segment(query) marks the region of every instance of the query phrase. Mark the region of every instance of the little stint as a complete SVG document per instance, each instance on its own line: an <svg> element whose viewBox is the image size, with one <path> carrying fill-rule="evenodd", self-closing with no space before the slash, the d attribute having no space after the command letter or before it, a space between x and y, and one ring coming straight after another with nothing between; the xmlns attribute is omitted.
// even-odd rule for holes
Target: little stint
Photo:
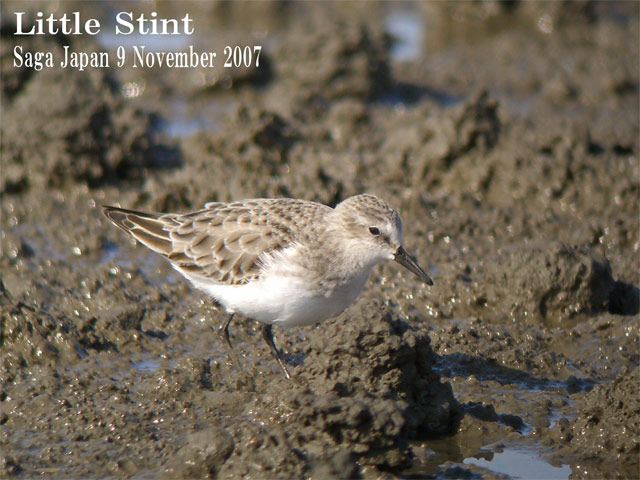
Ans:
<svg viewBox="0 0 640 480"><path fill-rule="evenodd" d="M318 203L295 199L251 199L229 203L207 203L203 209L187 213L147 213L108 206L104 206L104 213L113 223L144 245L168 259L172 266L198 288L206 292L225 308L228 314L218 329L231 348L228 327L235 313L262 323L262 335L288 379L289 373L273 340L272 325L287 327L311 325L337 315L353 303L362 291L373 267L386 260L394 260L415 274L427 285L433 285L431 278L408 254L402 246L402 224L399 214L378 197L368 194L361 194L346 199L333 208Z"/></svg>

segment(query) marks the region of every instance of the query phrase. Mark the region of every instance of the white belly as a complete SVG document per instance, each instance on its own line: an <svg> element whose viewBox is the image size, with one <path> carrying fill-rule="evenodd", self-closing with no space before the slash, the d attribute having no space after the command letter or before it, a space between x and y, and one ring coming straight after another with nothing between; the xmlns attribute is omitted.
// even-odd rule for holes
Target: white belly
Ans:
<svg viewBox="0 0 640 480"><path fill-rule="evenodd" d="M317 288L310 288L309 282L298 276L273 276L243 285L225 285L199 282L195 279L187 277L198 287L212 296L229 311L265 323L285 327L304 326L314 324L339 314L357 299L363 289L369 275L370 269L328 292L321 294Z"/></svg>

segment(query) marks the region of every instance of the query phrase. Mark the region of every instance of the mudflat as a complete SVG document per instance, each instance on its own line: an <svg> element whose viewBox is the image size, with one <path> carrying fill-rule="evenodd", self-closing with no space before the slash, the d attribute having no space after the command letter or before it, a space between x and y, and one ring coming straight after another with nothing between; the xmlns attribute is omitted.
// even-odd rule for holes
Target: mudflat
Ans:
<svg viewBox="0 0 640 480"><path fill-rule="evenodd" d="M409 476L437 478L499 478L529 475L518 454L534 458L542 476L582 478L635 478L640 467L639 277L640 268L639 59L638 3L501 3L194 3L162 4L163 18L193 17L197 48L222 51L225 45L263 45L259 67L206 69L13 67L14 47L63 55L65 47L95 55L106 48L99 38L69 35L16 37L11 15L3 15L0 50L2 114L0 125L0 477L56 477L383 478ZM133 243L102 216L103 203L150 211L189 211L211 201L287 196L334 204L362 191L374 193L398 209L404 221L404 243L436 282L429 289L394 263L376 269L359 301L338 317L313 327L274 331L295 380L284 381L254 322L235 320L229 332L243 365L233 364L215 330L226 314L181 278L162 258ZM79 10L108 24L105 2L60 5L57 15ZM4 2L6 13L25 8L21 3Z"/></svg>

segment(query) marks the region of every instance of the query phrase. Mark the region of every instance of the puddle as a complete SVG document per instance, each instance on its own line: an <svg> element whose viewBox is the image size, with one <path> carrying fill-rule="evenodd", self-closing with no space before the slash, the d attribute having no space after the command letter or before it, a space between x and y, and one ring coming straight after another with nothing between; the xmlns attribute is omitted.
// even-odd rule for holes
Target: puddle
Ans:
<svg viewBox="0 0 640 480"><path fill-rule="evenodd" d="M392 106L397 109L405 108L405 106L416 102L422 98L427 98L439 105L446 108L456 106L464 100L463 98L438 89L426 88L415 89L406 85L399 85L392 91L381 96L379 100L382 104Z"/></svg>
<svg viewBox="0 0 640 480"><path fill-rule="evenodd" d="M205 102L195 108L191 105L183 98L176 98L171 104L169 108L170 114L162 119L160 123L160 130L165 133L171 138L185 138L202 131L211 132L217 131L221 128L222 122L214 119L221 119L231 111L234 102L217 99Z"/></svg>
<svg viewBox="0 0 640 480"><path fill-rule="evenodd" d="M160 366L160 362L152 359L137 361L131 361L132 367L139 371L152 373L156 371Z"/></svg>
<svg viewBox="0 0 640 480"><path fill-rule="evenodd" d="M424 25L421 17L413 12L406 10L397 10L390 13L385 22L385 30L392 35L394 42L390 50L392 60L401 62L412 61L420 59L423 54Z"/></svg>
<svg viewBox="0 0 640 480"><path fill-rule="evenodd" d="M68 241L61 246L60 243L55 244L43 227L24 223L18 224L8 229L13 235L24 239L24 243L31 253L28 257L32 257L36 259L42 259L43 261L52 260L63 262L68 261L71 253L76 256L78 255L76 247L70 246ZM19 253L15 251L15 257Z"/></svg>
<svg viewBox="0 0 640 480"><path fill-rule="evenodd" d="M552 480L559 479L568 479L571 472L570 466L564 465L557 467L552 465L540 457L537 452L512 449L506 449L500 453L486 452L486 455L467 458L462 462L467 465L471 464L488 469L494 472L508 475L514 478L533 480L538 479Z"/></svg>
<svg viewBox="0 0 640 480"><path fill-rule="evenodd" d="M195 116L196 117L173 118L162 123L161 130L165 132L170 138L185 138L201 131L212 131L216 130L214 122L209 122L201 117Z"/></svg>

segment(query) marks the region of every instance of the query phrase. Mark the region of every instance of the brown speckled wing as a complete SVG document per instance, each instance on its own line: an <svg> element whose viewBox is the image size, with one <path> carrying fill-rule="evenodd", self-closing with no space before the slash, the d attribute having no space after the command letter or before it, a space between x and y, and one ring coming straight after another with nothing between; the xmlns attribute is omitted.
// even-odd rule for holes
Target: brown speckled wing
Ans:
<svg viewBox="0 0 640 480"><path fill-rule="evenodd" d="M220 203L208 203L204 209L186 214L150 214L106 207L105 214L117 225L145 245L168 258L178 270L191 277L226 284L243 284L255 278L260 270L262 257L267 253L272 253L285 248L298 240L301 229L331 209L320 204L292 199L257 199L228 204Z"/></svg>

